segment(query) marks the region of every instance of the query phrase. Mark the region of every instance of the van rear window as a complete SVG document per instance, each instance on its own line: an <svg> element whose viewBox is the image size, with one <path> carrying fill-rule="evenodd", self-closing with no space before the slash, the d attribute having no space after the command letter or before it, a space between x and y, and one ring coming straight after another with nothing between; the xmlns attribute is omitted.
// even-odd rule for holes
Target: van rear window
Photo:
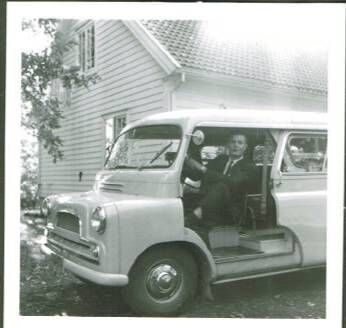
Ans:
<svg viewBox="0 0 346 328"><path fill-rule="evenodd" d="M284 161L282 167L282 172L326 172L327 164L327 158L326 154L327 150L327 135L311 134L293 134L289 136L284 157Z"/></svg>

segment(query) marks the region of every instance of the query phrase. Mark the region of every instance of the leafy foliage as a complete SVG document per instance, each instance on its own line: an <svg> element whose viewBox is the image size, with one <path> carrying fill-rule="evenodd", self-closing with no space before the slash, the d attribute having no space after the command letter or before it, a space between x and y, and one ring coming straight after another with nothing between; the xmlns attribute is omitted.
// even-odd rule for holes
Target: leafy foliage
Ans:
<svg viewBox="0 0 346 328"><path fill-rule="evenodd" d="M38 165L38 147L37 143L34 138L32 141L27 138L21 140L21 161L22 165L21 178L21 204L22 208L36 207L35 206L38 190L38 177L37 173Z"/></svg>
<svg viewBox="0 0 346 328"><path fill-rule="evenodd" d="M40 19L38 20L24 20L22 23L22 30L29 30L34 34L38 32L42 35L49 37L51 41L49 46L41 51L22 52L22 76L21 85L22 107L22 133L23 131L21 150L22 169L21 180L21 204L23 208L34 207L37 199L38 191L38 141L45 148L54 162L63 158L62 146L63 141L59 135L59 130L63 114L61 101L51 92L54 81L60 80L64 88L69 89L82 86L88 88L90 83L96 83L98 79L97 74L86 75L77 67L65 68L63 61L64 53L76 46L75 40L66 40L65 36L57 30L59 21L54 19Z"/></svg>
<svg viewBox="0 0 346 328"><path fill-rule="evenodd" d="M24 127L31 129L55 162L63 157L61 147L63 142L57 132L60 127L60 123L63 116L61 103L57 97L50 94L52 82L57 79L61 80L64 88L70 89L74 86L79 87L81 86L88 87L90 83L96 83L99 78L97 74L93 74L87 75L80 71L78 67L65 68L63 62L63 54L77 44L74 40L67 40L57 29L58 20L52 19L40 19L37 21L23 21L22 29L33 29L37 26L53 39L49 47L40 52L22 53L22 80L21 85L23 105L27 110L23 116L22 123Z"/></svg>

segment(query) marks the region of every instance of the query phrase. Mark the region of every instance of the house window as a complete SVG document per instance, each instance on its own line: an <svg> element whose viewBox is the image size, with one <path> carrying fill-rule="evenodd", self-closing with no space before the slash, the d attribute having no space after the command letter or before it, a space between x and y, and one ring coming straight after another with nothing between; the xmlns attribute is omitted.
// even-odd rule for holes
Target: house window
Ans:
<svg viewBox="0 0 346 328"><path fill-rule="evenodd" d="M70 90L69 88L64 87L63 83L61 79L53 79L51 82L50 94L52 98L57 98L60 103L66 106L69 106L70 104L70 99L71 95Z"/></svg>
<svg viewBox="0 0 346 328"><path fill-rule="evenodd" d="M91 25L79 33L79 65L82 71L84 72L91 69L95 67L95 25Z"/></svg>
<svg viewBox="0 0 346 328"><path fill-rule="evenodd" d="M115 139L116 138L117 138L121 131L126 125L127 121L126 116L126 114L120 114L106 119L105 124L105 128L106 146L105 144L106 150L106 159L107 157L109 152L112 144Z"/></svg>

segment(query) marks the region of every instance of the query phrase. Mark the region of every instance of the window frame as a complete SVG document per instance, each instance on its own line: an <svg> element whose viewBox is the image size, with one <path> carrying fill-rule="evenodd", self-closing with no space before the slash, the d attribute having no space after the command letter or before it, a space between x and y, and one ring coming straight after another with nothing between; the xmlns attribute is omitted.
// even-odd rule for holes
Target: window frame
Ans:
<svg viewBox="0 0 346 328"><path fill-rule="evenodd" d="M50 92L50 96L56 98L65 108L70 106L71 100L71 89L66 87L65 88L62 81L60 78L56 78L52 80L51 81Z"/></svg>
<svg viewBox="0 0 346 328"><path fill-rule="evenodd" d="M283 140L281 152L280 157L278 163L278 169L282 177L297 176L326 176L328 172L328 167L325 166L328 161L328 132L324 130L318 131L314 130L310 131L306 130L304 131L291 131L286 133ZM284 160L285 152L286 154L289 139L293 135L299 135L303 136L314 135L322 137L325 136L327 143L322 170L323 171L317 171L290 172L286 172L282 171L282 164Z"/></svg>
<svg viewBox="0 0 346 328"><path fill-rule="evenodd" d="M88 73L92 72L96 70L96 57L97 59L96 52L96 27L95 22L91 21L80 28L76 31L77 39L78 39L77 56L78 64L80 68L80 71L84 73ZM89 48L89 33L91 34L92 46L93 47ZM91 57L93 62L93 66L88 66L89 58ZM93 52L93 57L89 54ZM83 39L83 43L81 43L81 39ZM93 31L93 33L90 32Z"/></svg>
<svg viewBox="0 0 346 328"><path fill-rule="evenodd" d="M102 144L103 150L103 163L106 156L106 147L107 137L106 126L107 122L109 119L113 119L113 125L116 118L121 118L121 117L125 118L126 122L126 125L129 124L128 117L128 112L123 110L114 113L108 114L102 116L103 120L103 146ZM115 136L114 125L113 128L113 140L112 142L117 139L120 135L121 131L116 135Z"/></svg>

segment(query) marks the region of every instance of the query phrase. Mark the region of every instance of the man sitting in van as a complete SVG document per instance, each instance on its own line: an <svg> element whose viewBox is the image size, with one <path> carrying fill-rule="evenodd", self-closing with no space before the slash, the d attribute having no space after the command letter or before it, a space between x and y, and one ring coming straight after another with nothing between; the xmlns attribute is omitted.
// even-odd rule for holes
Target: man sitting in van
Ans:
<svg viewBox="0 0 346 328"><path fill-rule="evenodd" d="M244 203L245 195L254 179L255 166L250 160L246 158L245 154L248 147L247 136L240 132L236 132L229 137L226 144L228 155L221 155L210 161L206 167L188 155L185 165L202 176L202 183L201 192L203 196L199 204L186 219L185 225L196 231L208 245L208 232L211 227L218 225L237 225L244 211Z"/></svg>

